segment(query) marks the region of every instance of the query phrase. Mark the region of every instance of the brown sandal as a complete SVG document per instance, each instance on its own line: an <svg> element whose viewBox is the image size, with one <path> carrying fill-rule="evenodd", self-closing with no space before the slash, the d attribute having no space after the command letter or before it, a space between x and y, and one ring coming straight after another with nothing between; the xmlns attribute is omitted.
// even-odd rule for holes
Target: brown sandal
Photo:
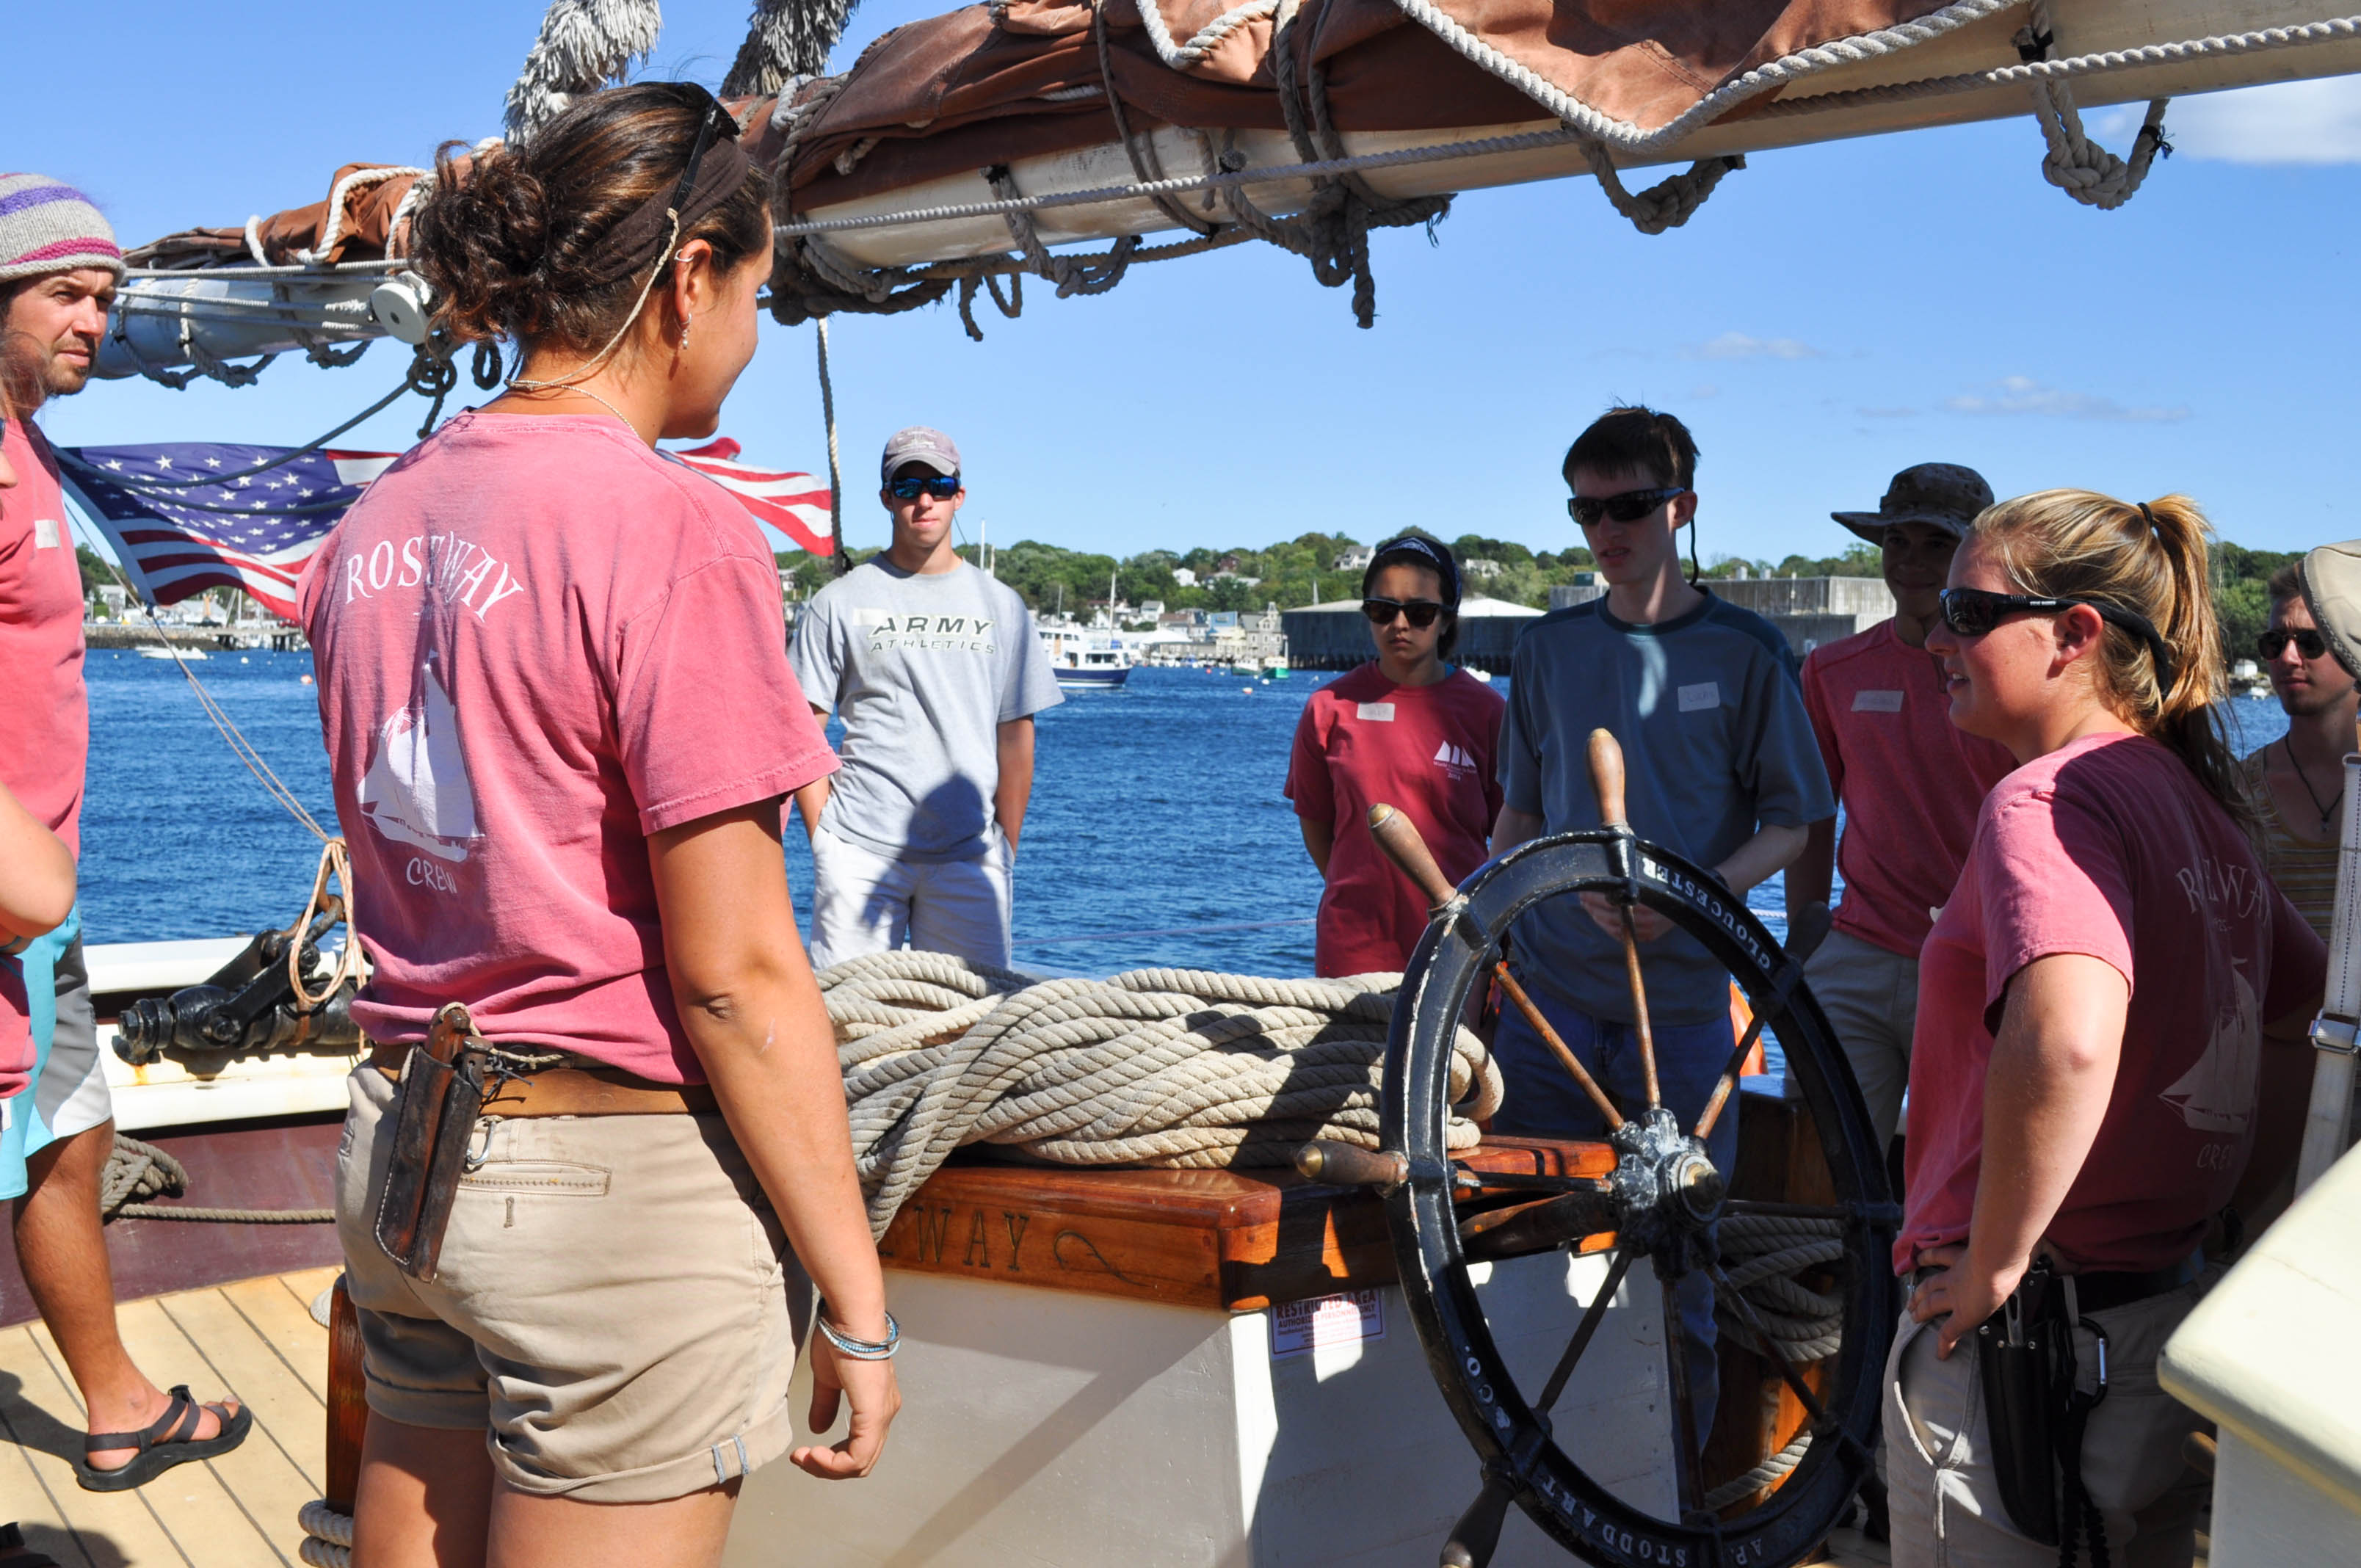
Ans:
<svg viewBox="0 0 2361 1568"><path fill-rule="evenodd" d="M84 1490L108 1492L134 1489L181 1463L217 1456L234 1450L244 1441L251 1426L251 1410L241 1405L234 1416L223 1403L197 1404L185 1385L170 1389L171 1400L163 1415L140 1432L93 1434L84 1440L84 1457L75 1462L78 1481ZM117 1469L96 1469L88 1463L88 1453L131 1447L138 1451L131 1461ZM204 1411L214 1413L220 1424L216 1437L203 1441L193 1438Z"/></svg>

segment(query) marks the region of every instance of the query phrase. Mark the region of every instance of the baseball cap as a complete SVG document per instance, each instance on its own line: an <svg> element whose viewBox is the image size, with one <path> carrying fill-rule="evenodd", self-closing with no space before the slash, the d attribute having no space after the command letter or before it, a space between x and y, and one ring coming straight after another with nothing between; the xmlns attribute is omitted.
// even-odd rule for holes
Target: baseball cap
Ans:
<svg viewBox="0 0 2361 1568"><path fill-rule="evenodd" d="M1902 522L1923 522L1945 529L1955 537L1963 536L1979 513L1994 503L1993 491L1982 476L1971 468L1951 464L1929 463L1908 467L1894 476L1876 512L1836 511L1830 517L1872 543L1881 543L1885 528Z"/></svg>
<svg viewBox="0 0 2361 1568"><path fill-rule="evenodd" d="M881 464L881 484L889 484L897 469L908 463L920 462L944 477L955 477L961 472L961 460L957 447L949 436L930 427L916 426L902 429L888 440L884 449Z"/></svg>

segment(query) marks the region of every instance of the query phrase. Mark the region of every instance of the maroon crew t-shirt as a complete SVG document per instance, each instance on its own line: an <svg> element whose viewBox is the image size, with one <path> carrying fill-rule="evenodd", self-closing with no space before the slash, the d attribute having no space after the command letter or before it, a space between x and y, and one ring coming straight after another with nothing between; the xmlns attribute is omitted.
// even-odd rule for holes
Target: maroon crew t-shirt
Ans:
<svg viewBox="0 0 2361 1568"><path fill-rule="evenodd" d="M2059 953L2092 956L2116 968L2131 989L2121 1058L2098 1135L2046 1234L2073 1270L2158 1270L2188 1256L2235 1188L2254 1148L2264 1025L2319 1003L2326 959L2322 942L2266 876L2248 841L2176 755L2153 740L2117 733L2083 739L2015 770L1987 796L1968 861L1923 949L1908 1102L1905 1222L1894 1253L1897 1272L1908 1270L1920 1251L1967 1237L1981 1169L1985 1080L2008 983L2032 961Z"/></svg>
<svg viewBox="0 0 2361 1568"><path fill-rule="evenodd" d="M836 767L788 664L776 567L760 532L727 491L650 449L610 417L458 415L374 482L306 570L299 602L318 660L320 705L336 803L357 877L356 924L376 969L352 1012L371 1038L415 1041L445 1002L466 1002L487 1037L565 1048L661 1082L704 1080L671 998L646 839L659 830L788 793Z"/></svg>
<svg viewBox="0 0 2361 1568"><path fill-rule="evenodd" d="M1429 921L1425 899L1378 849L1367 826L1371 804L1392 804L1419 829L1444 875L1456 883L1482 863L1502 797L1496 767L1504 699L1461 669L1428 687L1401 687L1386 679L1373 661L1311 694L1299 722L1284 793L1301 817L1332 823L1334 838L1316 930L1315 972L1324 977L1400 970Z"/></svg>

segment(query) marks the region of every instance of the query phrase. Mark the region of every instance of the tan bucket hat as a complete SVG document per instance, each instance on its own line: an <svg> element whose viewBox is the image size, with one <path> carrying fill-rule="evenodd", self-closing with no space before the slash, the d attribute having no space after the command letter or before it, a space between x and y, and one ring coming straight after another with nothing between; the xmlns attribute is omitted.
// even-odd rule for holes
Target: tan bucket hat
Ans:
<svg viewBox="0 0 2361 1568"><path fill-rule="evenodd" d="M1836 511L1830 517L1872 543L1881 543L1885 528L1898 523L1916 521L1940 527L1961 537L1979 513L1994 503L1993 490L1974 469L1951 464L1929 463L1908 467L1894 476L1876 512Z"/></svg>
<svg viewBox="0 0 2361 1568"><path fill-rule="evenodd" d="M2302 597L2335 659L2348 673L2361 678L2361 539L2313 548L2304 556L2297 571Z"/></svg>

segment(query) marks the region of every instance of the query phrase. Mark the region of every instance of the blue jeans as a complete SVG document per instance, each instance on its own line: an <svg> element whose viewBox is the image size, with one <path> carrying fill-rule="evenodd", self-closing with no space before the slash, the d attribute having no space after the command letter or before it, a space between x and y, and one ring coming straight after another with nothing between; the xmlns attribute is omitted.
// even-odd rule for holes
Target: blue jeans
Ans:
<svg viewBox="0 0 2361 1568"><path fill-rule="evenodd" d="M1490 1127L1502 1134L1603 1141L1609 1129L1597 1107L1513 1004L1502 1007L1493 1049L1507 1091ZM1654 1025L1653 1039L1662 1098L1685 1132L1693 1130L1736 1042L1727 1016L1699 1025ZM1627 1114L1647 1105L1646 1082L1633 1026L1598 1018L1541 993L1532 1000L1576 1058ZM1719 1383L1713 1288L1707 1274L1693 1270L1676 1288L1686 1354L1685 1357L1698 1442L1707 1441L1718 1405ZM1734 1093L1707 1141L1708 1157L1726 1179L1734 1168L1738 1145L1738 1108Z"/></svg>

